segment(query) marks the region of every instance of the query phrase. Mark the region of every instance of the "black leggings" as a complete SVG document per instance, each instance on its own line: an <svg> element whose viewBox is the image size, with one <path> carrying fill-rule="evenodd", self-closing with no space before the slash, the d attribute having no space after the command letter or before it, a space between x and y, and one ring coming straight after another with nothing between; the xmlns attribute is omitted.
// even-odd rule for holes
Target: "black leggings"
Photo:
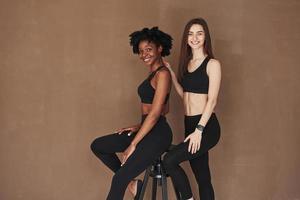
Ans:
<svg viewBox="0 0 300 200"><path fill-rule="evenodd" d="M150 165L162 154L166 151L171 144L172 140L172 133L171 129L168 124L165 117L161 116L157 122L151 130L137 145L135 150L127 160L121 168L121 163L116 154L116 152L123 152L130 144L137 133L133 133L130 137L125 133L119 135L118 133L104 136L98 138L93 141L91 145L91 149L98 158L115 173L112 179L110 191L107 197L107 200L122 200L127 187L130 181L136 177L146 169ZM142 115L142 124L145 119L146 115Z"/></svg>
<svg viewBox="0 0 300 200"><path fill-rule="evenodd" d="M173 149L166 154L164 158L164 166L168 174L170 175L175 186L181 195L183 200L188 199L192 197L192 193L190 185L187 177L183 169L178 165L184 161L189 160L192 170L195 176L196 180L198 184L200 197L201 200L214 200L214 191L211 183L211 179L209 167L208 150L215 146L218 142L220 137L220 127L216 116L213 112L202 134L201 144L200 148L196 153L192 154L188 152L188 146L189 142L177 144L174 149ZM194 132L196 126L199 122L201 115L197 115L195 116L185 116L185 137Z"/></svg>

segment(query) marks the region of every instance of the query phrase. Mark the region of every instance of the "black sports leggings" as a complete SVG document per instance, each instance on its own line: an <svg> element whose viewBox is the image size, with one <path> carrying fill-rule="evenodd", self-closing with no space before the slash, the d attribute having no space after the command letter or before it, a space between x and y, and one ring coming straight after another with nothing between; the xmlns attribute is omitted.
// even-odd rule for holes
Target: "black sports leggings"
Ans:
<svg viewBox="0 0 300 200"><path fill-rule="evenodd" d="M220 137L220 127L216 116L213 112L202 134L202 139L200 148L196 153L192 154L188 152L188 146L189 142L177 144L174 149L173 149L166 154L164 158L164 166L168 174L170 175L175 186L180 193L183 200L188 199L192 197L192 193L190 185L187 177L183 169L178 165L184 161L189 160L191 167L197 181L201 200L214 200L214 191L211 183L211 179L209 167L208 150L215 146L218 142ZM185 124L185 137L194 132L196 126L199 122L201 115L196 115L194 116L185 116L184 122Z"/></svg>
<svg viewBox="0 0 300 200"><path fill-rule="evenodd" d="M122 167L120 161L115 153L118 152L123 152L130 144L137 133L133 133L130 137L125 133L119 135L118 133L104 136L98 138L93 141L91 145L91 149L98 158L115 173L112 179L111 187L108 195L106 200L122 200L127 187L130 181L136 177L146 169L150 165L162 154L166 151L171 144L172 140L172 133L171 129L168 124L165 117L161 116L157 122L151 130L137 145L135 150ZM145 119L146 115L142 115L142 123Z"/></svg>

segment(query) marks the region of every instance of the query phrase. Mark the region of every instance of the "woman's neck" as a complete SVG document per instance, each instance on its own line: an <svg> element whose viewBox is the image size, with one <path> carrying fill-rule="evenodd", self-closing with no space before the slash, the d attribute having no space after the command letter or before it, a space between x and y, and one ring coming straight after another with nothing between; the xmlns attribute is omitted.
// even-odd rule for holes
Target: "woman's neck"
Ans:
<svg viewBox="0 0 300 200"><path fill-rule="evenodd" d="M197 49L192 49L192 53L193 57L192 55L192 60L200 59L204 59L204 58L206 55L203 48L204 47Z"/></svg>
<svg viewBox="0 0 300 200"><path fill-rule="evenodd" d="M154 63L152 63L154 64L150 66L150 71L152 72L159 68L159 67L163 65L162 59L161 58L159 59Z"/></svg>

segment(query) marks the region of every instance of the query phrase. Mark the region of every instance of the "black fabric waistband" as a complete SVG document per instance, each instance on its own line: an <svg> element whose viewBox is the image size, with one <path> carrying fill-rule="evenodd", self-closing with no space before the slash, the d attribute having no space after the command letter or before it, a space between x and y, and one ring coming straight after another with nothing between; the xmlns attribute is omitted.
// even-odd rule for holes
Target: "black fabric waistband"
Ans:
<svg viewBox="0 0 300 200"><path fill-rule="evenodd" d="M189 116L187 115L183 116L187 119L195 119L203 117L202 116L202 114L198 114L200 115L195 115ZM216 117L216 115L217 114L213 113L212 112L211 117Z"/></svg>

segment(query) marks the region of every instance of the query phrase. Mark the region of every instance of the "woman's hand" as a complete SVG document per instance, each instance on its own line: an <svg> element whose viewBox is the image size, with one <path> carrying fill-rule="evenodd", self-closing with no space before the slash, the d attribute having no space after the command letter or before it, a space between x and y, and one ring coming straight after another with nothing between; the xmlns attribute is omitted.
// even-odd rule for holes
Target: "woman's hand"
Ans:
<svg viewBox="0 0 300 200"><path fill-rule="evenodd" d="M172 70L171 65L167 62L168 61L163 60L163 63L165 67L167 67L171 72Z"/></svg>
<svg viewBox="0 0 300 200"><path fill-rule="evenodd" d="M141 125L133 125L135 126L125 127L127 128L122 128L114 132L116 133L120 134L119 135L125 132L128 132L126 133L130 135L134 132L137 132L139 130L140 126Z"/></svg>
<svg viewBox="0 0 300 200"><path fill-rule="evenodd" d="M182 84L179 84L178 80L175 73L172 68L170 64L167 61L163 60L162 61L164 65L165 66L166 66L169 71L171 75L172 81L177 92L182 99L183 97L183 89L181 85Z"/></svg>
<svg viewBox="0 0 300 200"><path fill-rule="evenodd" d="M197 128L194 132L187 137L185 138L184 142L187 142L189 140L188 152L192 153L193 154L197 152L200 148L200 146L202 138L202 132L200 132Z"/></svg>
<svg viewBox="0 0 300 200"><path fill-rule="evenodd" d="M123 166L127 160L134 151L136 147L135 145L131 144L130 145L124 152L123 151L121 166Z"/></svg>

